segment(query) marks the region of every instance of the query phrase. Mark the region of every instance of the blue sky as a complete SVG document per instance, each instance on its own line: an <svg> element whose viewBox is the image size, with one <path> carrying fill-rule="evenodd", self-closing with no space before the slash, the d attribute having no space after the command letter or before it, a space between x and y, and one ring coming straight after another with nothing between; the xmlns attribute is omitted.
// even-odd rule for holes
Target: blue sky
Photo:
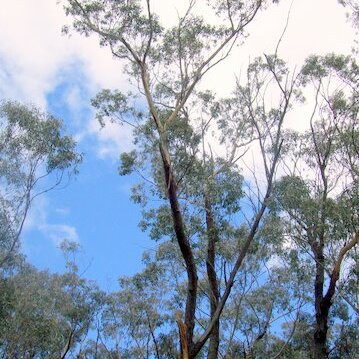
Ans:
<svg viewBox="0 0 359 359"><path fill-rule="evenodd" d="M66 238L79 242L81 247L77 259L81 270L85 270L84 276L97 280L104 289L114 289L118 275L130 275L141 269L141 260L142 252L153 245L137 227L140 216L140 209L129 201L131 183L137 181L135 177L120 177L117 172L119 153L118 147L109 140L99 148L96 138L91 131L83 133L82 125L94 116L89 103L93 95L85 85L88 80L79 65L71 67L61 75L62 81L51 91L46 94L47 109L57 117L64 120L67 132L74 134L78 139L78 151L83 154L83 161L79 168L79 174L70 180L65 188L52 191L41 202L44 219L43 224L30 225L24 235L23 249L31 262L41 268L49 268L53 270L63 270L64 266L63 256L57 247L61 240ZM69 105L69 99L71 95L75 97L76 105ZM107 146L116 148L113 155L106 151ZM122 130L128 135L126 128L118 127ZM37 216L33 211L30 216Z"/></svg>
<svg viewBox="0 0 359 359"><path fill-rule="evenodd" d="M121 71L121 63L112 59L108 49L98 47L96 38L83 38L75 34L69 38L61 35L61 26L68 21L56 0L0 0L0 98L10 98L38 105L64 120L68 131L77 139L80 151L85 155L78 177L72 180L65 189L53 191L38 199L32 207L22 239L23 250L34 265L55 271L63 269L64 261L57 245L61 239L66 238L78 241L82 248L78 258L81 269L87 268L84 276L97 280L103 289L115 289L117 276L131 274L141 269L141 253L154 245L136 226L140 218L140 209L129 201L130 187L136 181L136 177L120 177L117 173L119 153L132 147L129 129L111 124L101 130L95 119L89 100L102 88L113 88L128 89L129 85ZM300 65L307 55L315 52L321 54L333 51L349 54L354 38L354 31L345 19L345 11L333 0L294 0L288 29L280 47L279 54L293 66ZM249 29L250 36L228 61L213 71L201 85L205 88L211 88L221 95L231 91L234 75L238 75L250 58L273 51L286 22L290 1L282 0L281 5L262 13ZM185 2L177 0L154 0L154 6L158 8L166 23L170 23Z"/></svg>

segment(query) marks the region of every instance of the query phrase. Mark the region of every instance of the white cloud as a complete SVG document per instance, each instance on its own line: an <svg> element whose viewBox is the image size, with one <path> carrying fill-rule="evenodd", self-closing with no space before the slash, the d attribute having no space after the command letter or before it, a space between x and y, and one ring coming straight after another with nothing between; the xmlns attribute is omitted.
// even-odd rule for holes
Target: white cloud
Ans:
<svg viewBox="0 0 359 359"><path fill-rule="evenodd" d="M79 86L75 85L73 85L65 95L65 100L69 108L74 112L79 112L83 107L84 106L83 99L81 96L81 90Z"/></svg>
<svg viewBox="0 0 359 359"><path fill-rule="evenodd" d="M128 151L132 146L132 129L125 125L121 125L117 123L113 123L108 120L103 128L100 124L95 117L90 121L87 132L91 134L96 134L98 137L98 142L96 152L99 158L108 158L112 160L116 160L119 158L119 154L124 151Z"/></svg>
<svg viewBox="0 0 359 359"><path fill-rule="evenodd" d="M116 83L121 83L121 71L118 71L118 66L107 52L99 48L96 38L83 38L75 34L69 38L61 35L61 27L69 21L66 17L61 6L54 1L44 0L37 0L36 6L27 0L8 1L3 5L0 14L0 52L2 60L2 64L11 75L10 82L0 84L2 96L13 97L28 102L32 102L44 106L46 93L56 86L60 78L60 73L67 67L72 66L73 62L82 61L85 73L90 75L88 86L112 86ZM4 67L0 74L4 77Z"/></svg>
<svg viewBox="0 0 359 359"><path fill-rule="evenodd" d="M75 242L79 242L79 236L75 227L64 223L51 223L48 217L49 211L49 203L47 197L45 195L36 198L36 200L31 207L25 221L23 230L23 234L25 234L25 239L27 238L26 233L33 231L39 231L44 237L52 242L56 247L65 239ZM58 208L54 211L62 215L65 215L69 213L68 209ZM27 242L26 245L30 245Z"/></svg>
<svg viewBox="0 0 359 359"><path fill-rule="evenodd" d="M67 216L70 212L70 209L68 208L57 208L56 207L55 212L63 216Z"/></svg>
<svg viewBox="0 0 359 359"><path fill-rule="evenodd" d="M62 241L66 240L68 240L71 242L79 242L79 237L75 227L64 224L43 224L45 225L40 225L39 228L46 238L49 238L57 247Z"/></svg>
<svg viewBox="0 0 359 359"><path fill-rule="evenodd" d="M69 82L68 86L57 102L67 106L71 113L71 121L81 130L76 136L77 141L91 136L97 139L94 149L101 158L118 158L119 149L123 150L132 141L125 138L130 134L126 129L110 124L100 132L96 121L90 117L81 116L81 111L90 107L88 96L84 96L84 92L91 96L102 88L123 88L128 85L122 74L121 64L113 59L107 49L99 48L97 37L85 38L73 33L70 37L61 35L61 27L70 21L65 15L61 5L49 0L37 0L36 7L27 0L17 0L3 4L0 16L0 97L16 99L28 103L34 103L42 107L46 107L46 95L65 82Z"/></svg>
<svg viewBox="0 0 359 359"><path fill-rule="evenodd" d="M129 86L122 72L122 64L111 56L109 49L99 47L97 37L84 38L76 33L69 37L61 35L61 27L65 24L69 24L71 20L65 16L62 6L55 1L37 0L35 5L29 0L16 0L3 3L0 14L0 96L14 98L24 101L46 106L46 94L53 90L63 79L64 74L76 64L84 76L83 88L74 84L66 94L65 102L75 114L85 106L81 92L85 87L91 95L103 87L124 89ZM332 51L349 52L353 43L354 31L345 20L344 10L334 1L320 0L314 2L310 0L295 0L293 7L288 28L280 47L280 55L291 62L291 65L299 65L309 53L324 53ZM244 70L249 58L267 53L273 52L285 25L289 2L284 0L277 6L271 6L268 10L261 12L248 29L250 36L245 40L244 45L235 50L229 59L217 67L216 71L210 72L202 83L203 87L210 87L220 95L231 92L234 84L234 75ZM128 128L110 124L100 131L94 119L86 119L87 123L82 126L85 130L77 136L80 139L88 135L97 137L98 142L97 154L103 158L118 156L119 149L127 149L131 142ZM187 2L157 0L152 2L154 10L159 12L166 25L178 18L177 12L182 13Z"/></svg>
<svg viewBox="0 0 359 359"><path fill-rule="evenodd" d="M24 232L33 230L46 223L47 223L47 217L48 201L45 195L36 198L36 201L32 203L32 205L29 210L24 224L23 230Z"/></svg>
<svg viewBox="0 0 359 359"><path fill-rule="evenodd" d="M320 0L294 0L287 29L279 46L278 55L289 63L290 67L300 68L305 58L312 54L321 55L332 52L349 54L354 43L355 33L350 24L346 22L345 11L336 1ZM265 11L260 12L246 30L249 35L241 46L236 47L230 57L216 67L215 71L210 72L203 83L204 88L209 87L219 94L229 94L233 88L235 75L241 74L245 78L246 65L256 57L274 53L278 42L285 27L291 1L281 1L279 5L273 5Z"/></svg>

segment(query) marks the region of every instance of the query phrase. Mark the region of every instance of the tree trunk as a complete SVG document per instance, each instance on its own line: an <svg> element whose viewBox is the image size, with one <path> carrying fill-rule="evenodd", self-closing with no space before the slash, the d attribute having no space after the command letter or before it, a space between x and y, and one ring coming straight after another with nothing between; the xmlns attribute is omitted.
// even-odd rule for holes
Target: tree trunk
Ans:
<svg viewBox="0 0 359 359"><path fill-rule="evenodd" d="M313 341L313 359L326 359L328 356L327 343L328 321L329 311L332 305L332 300L336 291L336 284L340 275L341 265L345 256L359 241L359 230L353 234L353 238L342 247L330 275L330 280L328 290L323 298L324 280L324 256L323 245L313 243L312 248L316 261L315 295L315 301L316 323Z"/></svg>
<svg viewBox="0 0 359 359"><path fill-rule="evenodd" d="M186 265L187 278L188 278L186 303L184 323L185 325L188 351L191 351L193 344L193 337L195 322L195 317L198 283L197 269L192 249L188 238L186 234L181 210L177 195L177 187L172 170L171 165L169 152L163 138L160 139L160 150L169 200L170 204L174 230L176 235L177 242Z"/></svg>
<svg viewBox="0 0 359 359"><path fill-rule="evenodd" d="M329 308L323 305L324 273L324 247L322 243L313 242L312 249L315 257L316 263L316 273L314 286L315 296L315 315L316 321L314 334L313 339L313 359L323 359L327 358L327 346L326 348L328 325L328 314Z"/></svg>
<svg viewBox="0 0 359 359"><path fill-rule="evenodd" d="M327 346L327 342L328 320L328 314L330 306L322 302L320 305L320 309L318 311L316 308L316 323L314 335L313 348L313 355L314 359L326 359L328 355Z"/></svg>
<svg viewBox="0 0 359 359"><path fill-rule="evenodd" d="M209 285L210 313L212 319L217 308L219 299L219 294L218 283L216 274L215 265L216 250L215 246L218 239L217 232L213 215L210 197L209 193L206 187L204 196L205 202L206 217L207 235L208 240L207 251L207 258L206 262L207 274ZM213 327L212 331L209 338L209 347L207 357L207 359L217 359L218 355L219 339L220 330L219 325L219 321L217 321Z"/></svg>

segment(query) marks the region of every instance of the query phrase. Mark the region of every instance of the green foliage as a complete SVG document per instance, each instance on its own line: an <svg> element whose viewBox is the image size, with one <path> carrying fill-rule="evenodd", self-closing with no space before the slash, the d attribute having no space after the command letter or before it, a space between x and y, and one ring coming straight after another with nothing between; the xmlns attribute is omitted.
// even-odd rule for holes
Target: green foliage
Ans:
<svg viewBox="0 0 359 359"><path fill-rule="evenodd" d="M138 42L142 44L152 31L155 40L157 35L161 33L162 29L154 15L150 21L143 13L140 1L136 0L129 2L121 2L105 0L101 1L92 1L88 0L79 2L71 0L64 6L67 15L71 15L75 20L73 26L79 32L87 36L96 30L88 26L88 23L84 22L81 16L83 13L96 23L98 30L101 30L108 35L100 39L102 47L106 45L116 46L116 55L122 57L126 57L127 50L124 45L119 45L117 40L122 37L126 38L128 42L132 44ZM136 50L142 51L146 50L139 45ZM64 27L64 33L68 32L68 28Z"/></svg>
<svg viewBox="0 0 359 359"><path fill-rule="evenodd" d="M120 290L111 294L107 297L105 306L102 315L102 326L103 338L107 345L108 349L121 353L121 357L130 358L141 358L146 357L147 353L159 353L161 358L174 358L178 355L173 333L168 332L169 325L174 325L171 322L171 317L167 312L167 304L166 293L168 289L163 281L163 275L164 269L161 264L149 263L142 273L138 273L132 277L126 277L120 278ZM123 344L121 345L113 346L113 342Z"/></svg>
<svg viewBox="0 0 359 359"><path fill-rule="evenodd" d="M1 278L1 299L3 303L0 319L0 354L13 357L60 358L68 344L70 350L76 348L77 343L81 342L86 336L92 324L95 314L99 309L102 300L102 296L97 287L81 278L75 273L68 272L63 275L51 274L45 271L41 272L26 264L19 268L17 274L8 278Z"/></svg>
<svg viewBox="0 0 359 359"><path fill-rule="evenodd" d="M63 170L79 163L81 157L75 153L75 144L72 137L62 135L62 123L51 115L43 113L38 109L33 107L29 107L15 102L3 101L0 107L0 115L3 125L1 129L0 146L2 155L1 158L1 164L2 172L8 182L14 176L16 178L24 176L21 166L21 162L26 160L43 162L48 172L55 170Z"/></svg>
<svg viewBox="0 0 359 359"><path fill-rule="evenodd" d="M23 105L17 102L9 101L0 101L0 117L1 121L0 130L0 268L11 260L11 256L17 250L20 235L27 213L33 199L40 194L48 191L57 186L62 182L64 175L77 172L77 167L81 161L81 155L76 152L76 145L72 137L63 134L63 125L61 121L55 118L50 114L42 112L37 108Z"/></svg>
<svg viewBox="0 0 359 359"><path fill-rule="evenodd" d="M126 175L131 173L135 164L136 157L136 153L134 150L128 153L124 152L125 153L121 153L120 157L121 165L119 169L119 174L122 175Z"/></svg>
<svg viewBox="0 0 359 359"><path fill-rule="evenodd" d="M348 80L355 83L357 81L359 74L359 68L354 58L350 56L338 55L332 53L325 56L312 55L306 60L305 64L302 69L302 74L304 83L306 83L311 79L319 79L324 78L329 76L329 74L334 74L340 77L341 79Z"/></svg>

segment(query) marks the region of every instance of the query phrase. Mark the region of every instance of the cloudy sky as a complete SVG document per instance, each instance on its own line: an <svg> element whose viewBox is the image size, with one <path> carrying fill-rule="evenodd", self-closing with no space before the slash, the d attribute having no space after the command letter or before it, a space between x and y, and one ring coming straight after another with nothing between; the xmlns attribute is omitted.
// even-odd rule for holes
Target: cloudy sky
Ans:
<svg viewBox="0 0 359 359"><path fill-rule="evenodd" d="M80 150L85 156L78 177L63 190L53 192L37 200L30 213L22 239L23 249L29 260L40 268L61 270L63 263L60 251L57 247L62 238L67 238L78 241L81 245L80 265L87 270L85 276L98 280L102 287L112 289L118 275L131 274L140 268L141 252L153 245L137 227L140 216L138 208L129 202L129 190L135 177L122 178L117 175L118 158L120 151L130 148L131 142L128 128L114 125L108 126L100 131L89 101L101 88L116 88L125 89L129 85L121 72L121 63L111 57L108 49L99 47L96 37L86 38L75 35L70 37L61 35L61 26L70 22L64 14L61 4L55 0L0 0L0 98L13 99L38 105L63 119L69 132L77 139ZM279 49L279 55L290 63L292 67L299 66L310 53L324 54L330 52L349 54L354 42L354 31L346 21L345 10L337 4L337 0L293 0L288 27ZM225 63L221 65L202 82L203 87L210 88L219 94L226 94L231 90L235 76L244 70L248 61L256 56L273 52L285 25L291 1L282 0L281 3L260 14L247 30L250 35ZM153 8L158 11L166 26L172 23L187 1L181 0L153 0Z"/></svg>

